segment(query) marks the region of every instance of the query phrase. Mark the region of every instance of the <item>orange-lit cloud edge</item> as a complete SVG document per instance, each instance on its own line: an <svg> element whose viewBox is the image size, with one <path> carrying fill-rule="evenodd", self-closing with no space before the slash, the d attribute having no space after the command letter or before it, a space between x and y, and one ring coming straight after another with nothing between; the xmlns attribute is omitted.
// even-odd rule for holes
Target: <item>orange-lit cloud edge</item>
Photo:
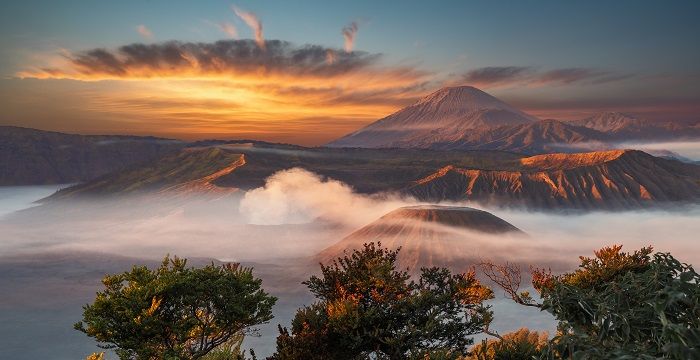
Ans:
<svg viewBox="0 0 700 360"><path fill-rule="evenodd" d="M380 63L380 55L328 48L312 45L297 46L284 41L266 40L262 47L257 40L224 40L211 43L186 43L174 41L154 44L133 44L111 50L97 49L77 53L65 52L48 61L52 66L35 67L15 74L20 78L72 80L83 82L120 81L122 91L97 96L85 106L85 111L118 113L125 118L142 119L141 123L154 123L153 133L162 133L165 126L167 133L184 138L198 138L215 135L229 137L262 137L275 140L296 133L299 143L318 144L344 134L371 120L381 117L412 101L425 93L432 74L409 66L387 66Z"/></svg>
<svg viewBox="0 0 700 360"><path fill-rule="evenodd" d="M453 75L448 79L439 79L437 74L421 70L414 66L395 66L384 64L381 55L352 50L347 45L343 50L315 45L298 45L278 40L263 40L261 34L254 40L223 40L209 43L172 41L147 44L136 43L113 49L97 49L75 52L64 50L52 57L44 58L44 66L34 66L15 75L20 78L66 80L82 83L120 83L112 89L90 94L80 110L127 124L132 133L162 135L186 139L219 138L248 138L311 145L319 145L355 130L370 122L383 117L441 86L469 84L488 89L610 83L631 78L634 74L621 74L586 68L566 68L540 71L532 67L491 67L474 69L462 75ZM601 110L620 110L615 103L563 103L555 105L524 99L513 99L515 105L538 117L566 119L585 117L597 106ZM652 105L653 101L642 101L625 106L645 111L697 113L697 106L675 103ZM355 26L345 29L354 36Z"/></svg>

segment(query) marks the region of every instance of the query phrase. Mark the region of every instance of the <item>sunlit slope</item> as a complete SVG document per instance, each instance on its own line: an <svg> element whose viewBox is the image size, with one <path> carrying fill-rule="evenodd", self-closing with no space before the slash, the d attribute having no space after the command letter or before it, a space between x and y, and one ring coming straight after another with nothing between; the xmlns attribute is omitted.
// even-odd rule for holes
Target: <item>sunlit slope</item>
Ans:
<svg viewBox="0 0 700 360"><path fill-rule="evenodd" d="M617 209L641 207L673 202L697 202L700 197L700 167L655 157L640 151L627 150L574 154L554 154L525 157L520 160L520 170L489 170L449 166L443 168L428 176L417 181L407 189L407 193L424 200L471 200L531 208Z"/></svg>

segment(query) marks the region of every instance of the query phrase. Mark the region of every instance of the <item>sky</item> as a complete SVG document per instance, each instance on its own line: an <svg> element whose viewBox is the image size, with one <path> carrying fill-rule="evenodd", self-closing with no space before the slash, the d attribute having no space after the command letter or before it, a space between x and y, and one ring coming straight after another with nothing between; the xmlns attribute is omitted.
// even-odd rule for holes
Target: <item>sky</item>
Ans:
<svg viewBox="0 0 700 360"><path fill-rule="evenodd" d="M508 2L476 1L358 1L346 2L310 1L75 1L3 1L0 8L0 125L12 125L75 133L152 135L184 139L254 139L309 145L321 145L391 113L444 86L474 85L540 118L578 119L603 111L622 111L653 119L697 119L700 115L700 29L698 1L600 1L578 2L546 1Z"/></svg>

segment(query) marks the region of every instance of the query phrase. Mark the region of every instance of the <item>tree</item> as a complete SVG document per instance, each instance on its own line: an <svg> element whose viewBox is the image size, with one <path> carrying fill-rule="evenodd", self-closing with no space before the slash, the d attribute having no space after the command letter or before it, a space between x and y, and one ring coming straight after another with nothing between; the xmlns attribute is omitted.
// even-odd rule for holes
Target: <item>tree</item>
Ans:
<svg viewBox="0 0 700 360"><path fill-rule="evenodd" d="M492 298L492 291L480 284L473 271L454 275L447 269L441 268L422 269L418 281L412 281L406 271L396 271L396 260L398 252L381 248L381 244L370 243L348 256L340 257L329 265L321 265L321 277L313 276L304 283L317 298L317 302L299 310L292 322L291 331L280 326L280 334L277 339L277 351L270 359L349 359L386 358L390 359L425 358L455 358L466 353L473 340L468 336L481 332L491 319L490 307L483 304L485 300Z"/></svg>
<svg viewBox="0 0 700 360"><path fill-rule="evenodd" d="M253 277L251 269L241 267L237 264L211 265L201 268L187 267L184 259L166 257L158 269L150 270L144 266L135 267L130 271L115 275L108 275L102 281L106 289L98 293L93 304L84 306L83 320L75 324L75 328L96 339L104 349L114 349L121 359L197 359L234 337L249 331L256 325L265 323L272 318L271 308L277 300L261 289L261 280Z"/></svg>
<svg viewBox="0 0 700 360"><path fill-rule="evenodd" d="M648 247L631 253L621 252L622 246L617 245L596 251L594 258L581 257L581 267L573 272L555 276L543 271L536 271L533 284L543 298L542 308L553 314L559 322L560 335L554 338L554 350L563 356L578 358L598 358L607 357L644 359L667 358L681 359L700 358L700 277L691 266L680 262L667 253L657 253L651 256L652 248Z"/></svg>
<svg viewBox="0 0 700 360"><path fill-rule="evenodd" d="M516 272L509 264L499 266L486 263L482 267L487 275L505 289L506 294L522 305L536 306L551 313L558 321L559 334L553 338L543 356L547 358L596 359L602 358L655 359L659 357L677 359L700 358L700 277L691 266L680 262L667 253L652 254L652 247L646 247L632 253L621 252L622 246L617 245L597 250L594 258L582 257L579 269L556 276L542 269L532 269L532 283L542 299L542 303L537 303L525 292L518 292L519 276L512 275Z"/></svg>
<svg viewBox="0 0 700 360"><path fill-rule="evenodd" d="M231 337L227 342L217 347L200 359L203 360L256 360L257 358L254 351L250 349L250 359L246 355L246 351L242 347L245 334L241 333Z"/></svg>

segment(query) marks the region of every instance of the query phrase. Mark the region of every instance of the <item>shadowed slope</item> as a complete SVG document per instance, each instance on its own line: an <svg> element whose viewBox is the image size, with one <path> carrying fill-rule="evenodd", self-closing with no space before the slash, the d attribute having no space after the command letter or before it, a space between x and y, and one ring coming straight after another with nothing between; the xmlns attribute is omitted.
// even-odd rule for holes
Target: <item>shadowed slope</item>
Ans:
<svg viewBox="0 0 700 360"><path fill-rule="evenodd" d="M186 144L181 141L149 137L101 135L77 135L8 126L0 126L0 185L25 185L73 183L90 180L110 172L155 159L182 148Z"/></svg>
<svg viewBox="0 0 700 360"><path fill-rule="evenodd" d="M93 181L68 188L60 191L47 199L53 200L66 197L100 195L122 195L140 192L181 192L197 190L202 191L213 191L216 186L212 183L220 177L226 175L245 164L244 155L217 147L206 147L204 148L187 148L177 153L152 162L146 165L134 167L101 177Z"/></svg>
<svg viewBox="0 0 700 360"><path fill-rule="evenodd" d="M506 126L470 133L456 141L448 143L425 143L426 147L441 149L502 150L513 151L528 154L537 154L558 151L568 151L567 146L582 143L601 142L605 139L605 135L596 130L577 126L554 120L543 120L536 122L512 126Z"/></svg>

